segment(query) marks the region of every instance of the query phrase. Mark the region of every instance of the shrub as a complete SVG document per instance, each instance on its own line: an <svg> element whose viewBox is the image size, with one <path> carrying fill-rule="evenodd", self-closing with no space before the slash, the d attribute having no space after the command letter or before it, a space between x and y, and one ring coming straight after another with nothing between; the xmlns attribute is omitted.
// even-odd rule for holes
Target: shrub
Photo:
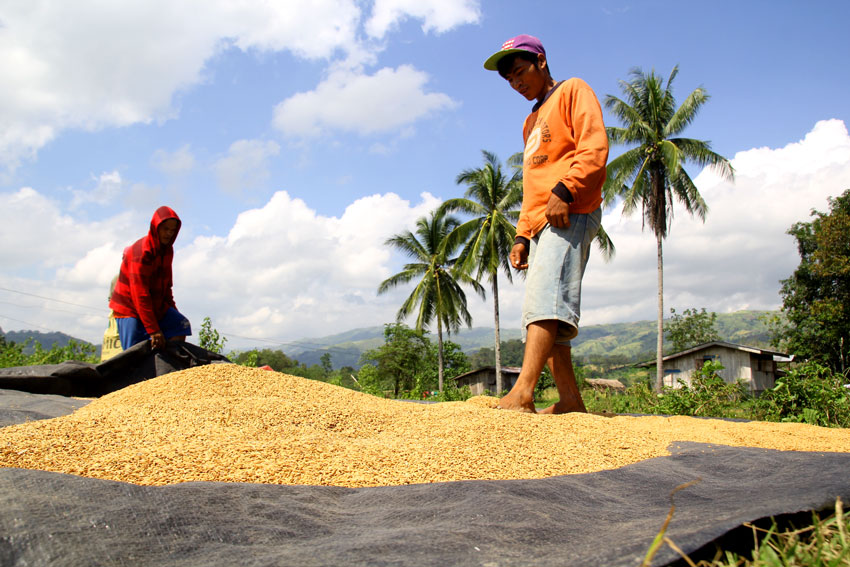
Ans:
<svg viewBox="0 0 850 567"><path fill-rule="evenodd" d="M726 383L718 373L724 368L718 361L706 361L703 367L692 374L690 385L678 381L681 387L677 389L665 387L658 398L657 411L664 414L698 416L729 416L738 413L742 401L748 396L740 383Z"/></svg>
<svg viewBox="0 0 850 567"><path fill-rule="evenodd" d="M456 382L452 380L448 380L444 385L444 388L442 392L437 392L433 399L440 402L455 401L465 401L472 397L471 391L468 385L465 385L461 388L457 388Z"/></svg>
<svg viewBox="0 0 850 567"><path fill-rule="evenodd" d="M829 368L817 362L809 361L791 370L777 382L774 388L763 393L756 403L756 408L761 414L763 419L770 421L801 422L815 425L837 427L850 427L850 394L844 386L845 376L832 372Z"/></svg>
<svg viewBox="0 0 850 567"><path fill-rule="evenodd" d="M223 353L224 346L227 341L226 337L222 336L216 329L212 327L211 319L208 317L204 317L199 335L199 346L205 349L219 354Z"/></svg>
<svg viewBox="0 0 850 567"><path fill-rule="evenodd" d="M657 396L647 382L638 382L630 386L623 392L617 392L608 390L602 391L588 389L582 390L582 396L588 411L622 414L649 414L654 413L657 402Z"/></svg>
<svg viewBox="0 0 850 567"><path fill-rule="evenodd" d="M54 344L49 350L45 350L40 343L28 339L24 345L20 345L13 342L8 342L0 339L0 367L8 367L38 365L50 365L72 360L91 363L99 362L96 346L87 343L70 340L67 346L61 347ZM26 354L25 349L31 345L33 350L31 354Z"/></svg>

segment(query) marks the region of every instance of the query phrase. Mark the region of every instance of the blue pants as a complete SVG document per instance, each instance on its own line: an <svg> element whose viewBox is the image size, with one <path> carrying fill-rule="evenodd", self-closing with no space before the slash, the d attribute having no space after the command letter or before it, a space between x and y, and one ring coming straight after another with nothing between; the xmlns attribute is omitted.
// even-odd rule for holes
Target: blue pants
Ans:
<svg viewBox="0 0 850 567"><path fill-rule="evenodd" d="M138 343L151 339L140 319L132 317L116 317L116 321L118 329L119 337L122 349L126 349ZM169 308L165 315L158 322L161 330L166 340L178 336L187 336L191 335L191 325L187 318L174 308Z"/></svg>

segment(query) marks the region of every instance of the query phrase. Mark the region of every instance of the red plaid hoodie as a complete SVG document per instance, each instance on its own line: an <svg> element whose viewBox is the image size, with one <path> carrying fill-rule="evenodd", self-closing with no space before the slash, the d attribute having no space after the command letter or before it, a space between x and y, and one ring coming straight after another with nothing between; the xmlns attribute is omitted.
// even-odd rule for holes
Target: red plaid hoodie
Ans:
<svg viewBox="0 0 850 567"><path fill-rule="evenodd" d="M140 319L149 335L160 332L158 321L162 318L170 307L176 308L172 293L172 274L173 244L182 223L176 213L170 207L162 206L156 210L151 220L149 233L124 250L120 272L109 305L117 318L132 317ZM169 219L178 220L178 226L171 245L161 245L157 230L160 224Z"/></svg>

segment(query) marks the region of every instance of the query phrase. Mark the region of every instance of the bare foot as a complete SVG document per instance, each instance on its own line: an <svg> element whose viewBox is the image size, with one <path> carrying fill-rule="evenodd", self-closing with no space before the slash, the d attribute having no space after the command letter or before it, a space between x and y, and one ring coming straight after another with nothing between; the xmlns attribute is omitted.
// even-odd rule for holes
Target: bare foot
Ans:
<svg viewBox="0 0 850 567"><path fill-rule="evenodd" d="M500 399L497 409L502 409L527 413L537 413L533 401L533 397L522 396L515 392L511 391L507 395Z"/></svg>
<svg viewBox="0 0 850 567"><path fill-rule="evenodd" d="M555 414L561 414L574 412L587 413L587 411L583 403L579 402L578 404L570 404L560 401L552 405L538 412L538 413L550 415Z"/></svg>

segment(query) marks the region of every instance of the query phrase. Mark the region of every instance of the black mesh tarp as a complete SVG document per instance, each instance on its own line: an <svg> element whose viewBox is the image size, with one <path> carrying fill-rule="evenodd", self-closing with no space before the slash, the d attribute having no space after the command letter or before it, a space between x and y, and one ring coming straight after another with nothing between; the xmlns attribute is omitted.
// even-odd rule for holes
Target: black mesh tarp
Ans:
<svg viewBox="0 0 850 567"><path fill-rule="evenodd" d="M624 566L637 567L670 510L670 495L678 485L699 481L675 493L675 512L666 535L687 554L695 554L727 534L738 532L744 523L802 512L831 510L837 498L850 502L850 453L791 452L676 442L670 448L672 454L610 471L533 480L457 482L361 489L198 482L149 487L41 471L0 468L0 566L326 566L349 565L390 566ZM57 396L0 390L0 426L69 413L87 401ZM669 546L663 546L652 565L667 565L680 558ZM752 537L746 534L743 543L751 545Z"/></svg>
<svg viewBox="0 0 850 567"><path fill-rule="evenodd" d="M475 481L360 489L197 482L158 487L148 487L40 471L0 469L0 566L81 566L326 566L349 565L392 566L638 566L670 508L670 493L679 485L699 478L701 482L675 493L676 510L666 535L689 555L746 522L803 511L831 509L837 497L850 500L850 454L789 452L690 444L672 446L673 456L652 459L616 470L535 480ZM665 545L657 554L652 565L667 565L680 557Z"/></svg>

